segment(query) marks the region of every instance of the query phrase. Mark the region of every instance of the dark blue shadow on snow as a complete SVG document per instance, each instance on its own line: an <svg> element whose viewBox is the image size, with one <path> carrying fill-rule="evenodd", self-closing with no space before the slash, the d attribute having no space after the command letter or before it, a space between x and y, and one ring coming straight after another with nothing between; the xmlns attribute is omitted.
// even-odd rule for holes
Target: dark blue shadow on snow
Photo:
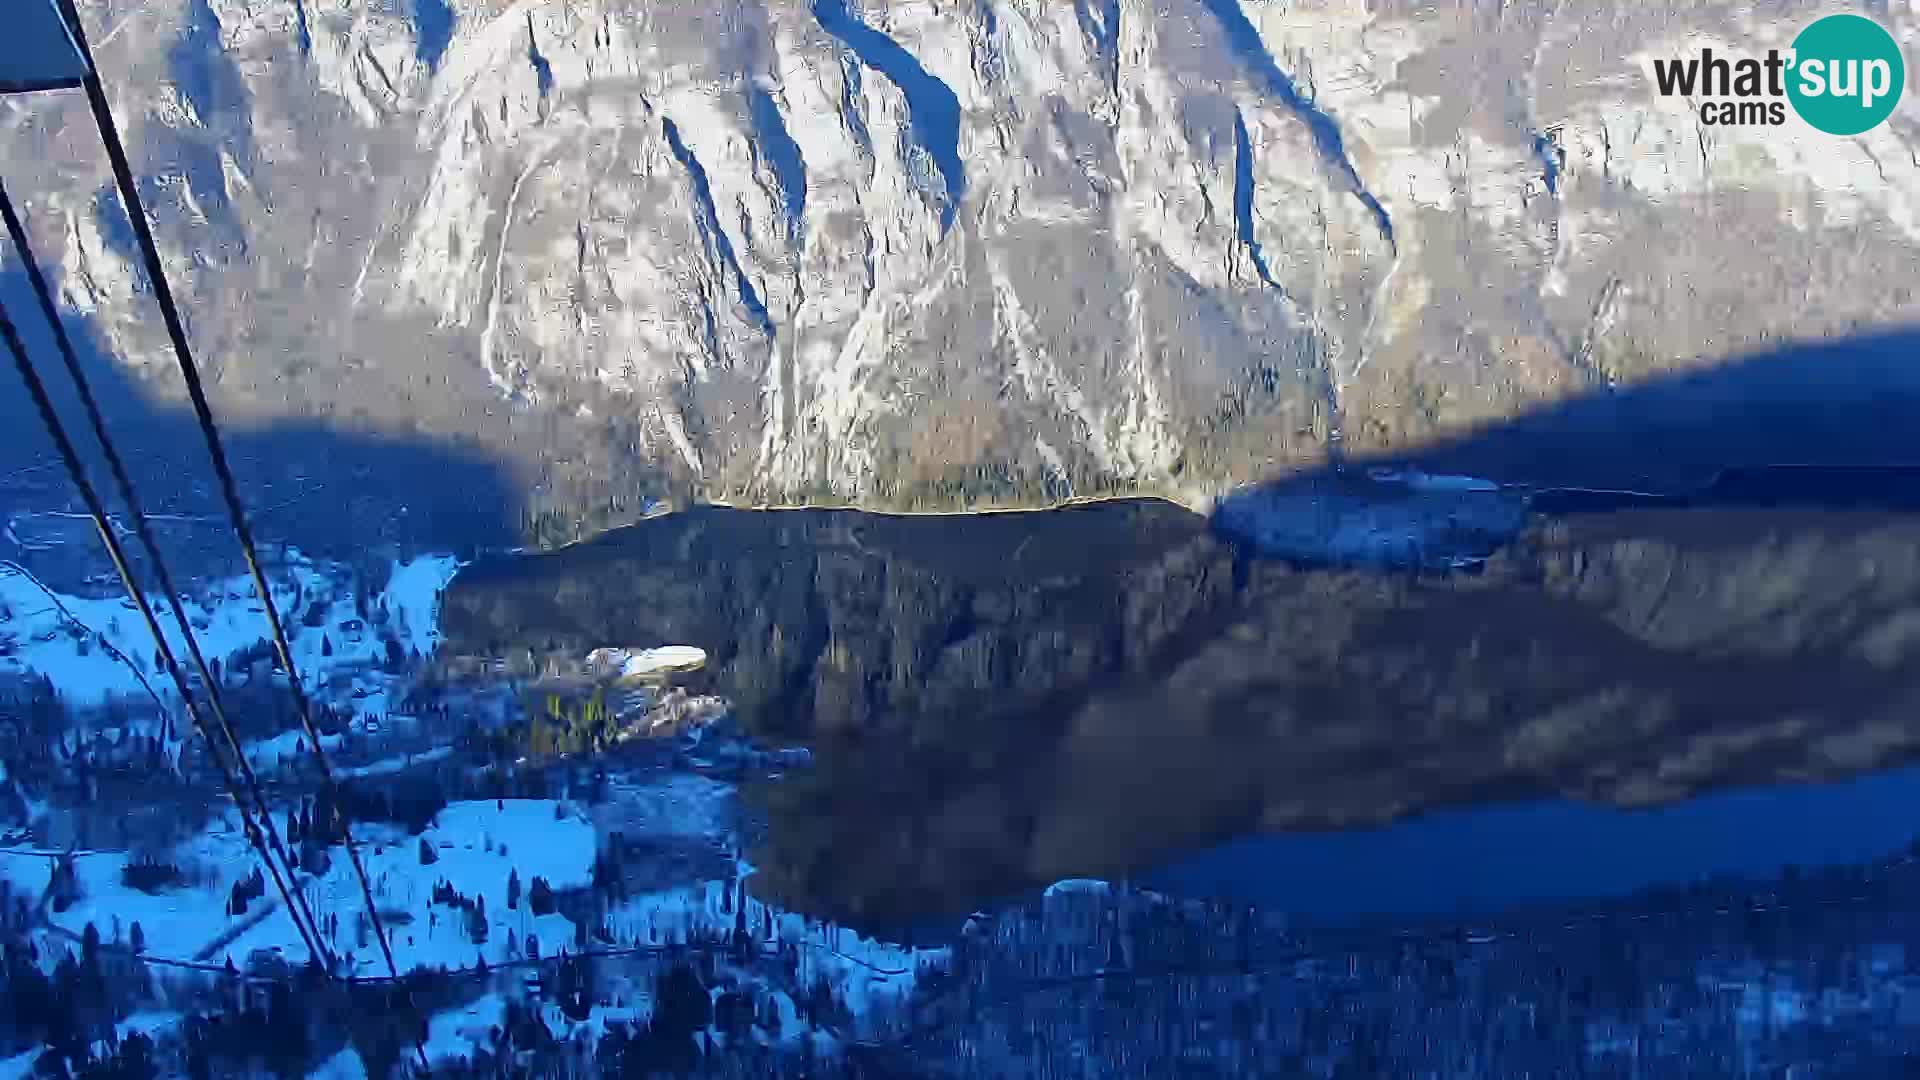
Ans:
<svg viewBox="0 0 1920 1080"><path fill-rule="evenodd" d="M812 11L818 23L857 55L862 62L880 72L900 89L907 99L911 126L918 142L930 155L943 180L947 199L942 214L943 229L949 227L965 194L966 180L959 149L960 104L952 89L928 72L910 52L886 35L867 26L848 6L847 0L814 0Z"/></svg>
<svg viewBox="0 0 1920 1080"><path fill-rule="evenodd" d="M176 86L192 105L203 122L209 122L233 108L244 106L246 97L244 85L223 50L220 41L220 22L207 0L192 0L187 13L186 25L168 54L170 73Z"/></svg>
<svg viewBox="0 0 1920 1080"><path fill-rule="evenodd" d="M102 238L110 251L127 260L137 262L139 258L138 241L122 202L118 187L110 180L96 192L93 202L92 214L99 227ZM150 182L138 181L141 199L151 206L159 194L157 187ZM144 276L135 274L134 287L135 291L145 291L147 287Z"/></svg>
<svg viewBox="0 0 1920 1080"><path fill-rule="evenodd" d="M551 66L538 48L531 12L527 13L527 31L528 35L527 56L536 74L538 93L543 100L551 93L554 83Z"/></svg>
<svg viewBox="0 0 1920 1080"><path fill-rule="evenodd" d="M1240 6L1240 0L1200 0L1220 24L1233 51L1254 69L1269 92L1306 123L1316 148L1325 163L1366 207L1382 236L1391 245L1395 242L1390 216L1378 199L1368 191L1347 155L1342 135L1334 119L1299 92L1293 81L1279 66L1267 49L1265 43Z"/></svg>
<svg viewBox="0 0 1920 1080"><path fill-rule="evenodd" d="M169 214L196 214L179 193L162 186L161 179L173 174L182 178L206 218L204 250L213 262L244 256L249 242L245 232L227 211L227 184L221 154L227 154L243 174L251 171L256 159L250 93L221 39L221 23L207 0L191 0L184 28L166 51L168 73L199 121L133 149L146 152L139 183L142 196L155 215L164 221ZM109 243L131 252L130 231L122 216L103 206ZM295 29L304 33L304 20Z"/></svg>
<svg viewBox="0 0 1920 1080"><path fill-rule="evenodd" d="M415 0L414 10L416 33L416 58L436 70L452 39L457 21L457 14L448 0Z"/></svg>
<svg viewBox="0 0 1920 1080"><path fill-rule="evenodd" d="M1831 784L1770 787L1717 792L1653 810L1627 810L1563 801L1436 812L1418 819L1375 830L1250 836L1186 857L1145 875L1143 883L1177 892L1260 904L1320 924L1365 922L1377 919L1470 916L1539 903L1620 897L1651 888L1685 886L1718 875L1758 881L1775 878L1788 868L1860 864L1904 849L1920 830L1920 769L1909 768Z"/></svg>
<svg viewBox="0 0 1920 1080"><path fill-rule="evenodd" d="M748 92L750 120L755 134L755 146L765 157L781 190L790 241L799 236L804 218L807 194L806 166L799 146L786 127L779 105L765 89L754 85Z"/></svg>
<svg viewBox="0 0 1920 1080"><path fill-rule="evenodd" d="M1082 31L1094 45L1098 55L1104 58L1111 59L1117 56L1121 14L1119 0L1075 0L1076 17Z"/></svg>
<svg viewBox="0 0 1920 1080"><path fill-rule="evenodd" d="M1235 164L1234 215L1238 239L1246 248L1263 283L1272 288L1280 288L1271 274L1255 234L1253 218L1254 166L1250 136L1241 113L1237 108L1234 113Z"/></svg>
<svg viewBox="0 0 1920 1080"><path fill-rule="evenodd" d="M1353 456L1341 465L1285 476L1234 491L1216 501L1212 520L1219 531L1261 554L1313 562L1385 564L1472 562L1510 541L1533 515L1612 511L1634 507L1697 510L1727 508L1920 510L1920 377L1920 329L1899 328L1735 358L1707 370L1660 376L1620 389L1600 389L1414 451ZM1479 488L1453 486L1453 478L1472 478ZM1326 548L1331 535L1345 547Z"/></svg>
<svg viewBox="0 0 1920 1080"><path fill-rule="evenodd" d="M311 32L304 3L296 2L294 6L296 23L295 29L296 39L296 46L299 54L303 59L311 56L312 50L312 41Z"/></svg>
<svg viewBox="0 0 1920 1080"><path fill-rule="evenodd" d="M252 160L251 110L247 90L239 72L222 45L220 21L206 0L192 0L185 29L167 52L169 74L198 117L201 125L227 143L241 161Z"/></svg>
<svg viewBox="0 0 1920 1080"><path fill-rule="evenodd" d="M1593 392L1527 413L1392 460L1434 474L1467 474L1531 487L1634 489L1670 495L1702 490L1729 470L1783 465L1865 468L1920 465L1920 327L1893 327L1833 340L1789 343L1775 350L1731 358L1706 369L1655 377L1620 389Z"/></svg>
<svg viewBox="0 0 1920 1080"><path fill-rule="evenodd" d="M735 251L719 219L708 177L702 165L685 143L676 124L670 119L663 119L663 129L674 157L687 172L694 188L698 209L697 225L714 245L722 262L739 282L741 303L750 310L761 329L771 332L772 324L769 312L739 262Z"/></svg>
<svg viewBox="0 0 1920 1080"><path fill-rule="evenodd" d="M1564 164L1564 154L1554 139L1545 134L1535 134L1532 140L1532 150L1541 164L1543 181L1550 195L1558 195L1560 175Z"/></svg>

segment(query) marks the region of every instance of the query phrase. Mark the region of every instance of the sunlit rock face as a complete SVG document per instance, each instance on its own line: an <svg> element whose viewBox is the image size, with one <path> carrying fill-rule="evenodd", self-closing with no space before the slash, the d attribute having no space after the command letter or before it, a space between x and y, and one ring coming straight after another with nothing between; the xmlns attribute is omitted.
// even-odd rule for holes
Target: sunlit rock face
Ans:
<svg viewBox="0 0 1920 1080"><path fill-rule="evenodd" d="M1920 92L1865 136L1838 140L1805 127L1704 127L1686 101L1652 92L1651 61L1689 51L1782 48L1816 9L1753 5L1268 3L1251 0L779 0L665 5L631 0L161 0L141 6L82 4L169 263L226 410L257 419L306 414L383 432L473 441L524 467L532 504L576 523L617 519L654 493L751 500L851 499L879 507L1031 502L1138 489L1203 501L1243 482L1350 454L1406 449L1555 400L1914 315L1920 223ZM43 95L6 103L0 142L66 301L134 369L157 372L161 343L81 102ZM1920 17L1894 4L1882 19L1911 49Z"/></svg>

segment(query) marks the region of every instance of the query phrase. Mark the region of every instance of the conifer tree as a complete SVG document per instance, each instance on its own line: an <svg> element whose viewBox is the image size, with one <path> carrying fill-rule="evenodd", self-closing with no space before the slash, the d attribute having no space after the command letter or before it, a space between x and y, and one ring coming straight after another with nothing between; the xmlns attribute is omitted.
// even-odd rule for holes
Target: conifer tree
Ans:
<svg viewBox="0 0 1920 1080"><path fill-rule="evenodd" d="M85 970L92 972L98 969L101 938L99 930L94 922L90 921L84 927L82 938L82 963Z"/></svg>

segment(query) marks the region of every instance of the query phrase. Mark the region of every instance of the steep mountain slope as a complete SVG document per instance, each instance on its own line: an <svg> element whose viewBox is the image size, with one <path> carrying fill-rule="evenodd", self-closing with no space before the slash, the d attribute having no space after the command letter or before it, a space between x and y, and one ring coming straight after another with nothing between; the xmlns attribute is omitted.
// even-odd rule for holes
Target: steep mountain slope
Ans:
<svg viewBox="0 0 1920 1080"><path fill-rule="evenodd" d="M1253 0L732 0L694 5L615 0L98 0L82 4L224 409L251 420L315 414L347 427L481 443L519 467L533 506L573 526L632 515L645 496L673 492L731 499L838 498L879 506L1031 501L1110 490L1152 490L1200 501L1234 484L1341 453L1408 447L1490 418L1779 341L1912 318L1920 231L1920 94L1909 93L1890 123L1852 140L1806 128L1704 127L1686 101L1652 94L1650 60L1707 43L1746 50L1787 43L1812 6L1477 3L1260 3ZM44 95L0 106L0 144L70 303L131 364L152 367L161 353L80 101ZM1920 19L1899 3L1876 10L1912 52Z"/></svg>
<svg viewBox="0 0 1920 1080"><path fill-rule="evenodd" d="M1071 876L1126 874L1167 854L1257 827L1287 830L1376 825L1438 807L1547 795L1647 807L1715 788L1846 776L1914 761L1920 742L1907 718L1920 698L1920 521L1911 513L1808 507L1648 508L1540 519L1477 575L1420 576L1292 567L1236 551L1193 514L1143 499L1032 514L908 518L843 511L753 513L715 507L663 518L558 553L470 566L448 588L442 618L447 654L576 658L600 643L691 643L708 651L707 677L753 731L809 739L815 763L774 790L763 880L848 913L900 917Z"/></svg>

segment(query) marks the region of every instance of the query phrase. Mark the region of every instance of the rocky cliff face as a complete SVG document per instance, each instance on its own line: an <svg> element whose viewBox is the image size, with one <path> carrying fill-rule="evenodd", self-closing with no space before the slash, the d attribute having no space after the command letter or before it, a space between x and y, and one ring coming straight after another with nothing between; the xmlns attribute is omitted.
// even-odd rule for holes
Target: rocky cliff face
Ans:
<svg viewBox="0 0 1920 1080"><path fill-rule="evenodd" d="M1890 123L1852 140L1785 128L1704 127L1686 102L1652 94L1650 59L1687 49L1785 46L1812 6L1271 2L1252 0L775 0L663 5L629 0L98 0L82 5L199 343L230 413L266 420L297 413L389 433L474 439L522 465L535 503L580 519L667 489L733 499L846 498L884 505L1039 500L1109 490L1154 490L1201 500L1236 483L1352 450L1411 447L1477 422L1771 344L1912 317L1920 234L1920 93L1910 92ZM154 365L160 345L80 102L44 95L0 105L0 143L69 302L134 366ZM1914 55L1920 17L1899 2L1875 8Z"/></svg>

